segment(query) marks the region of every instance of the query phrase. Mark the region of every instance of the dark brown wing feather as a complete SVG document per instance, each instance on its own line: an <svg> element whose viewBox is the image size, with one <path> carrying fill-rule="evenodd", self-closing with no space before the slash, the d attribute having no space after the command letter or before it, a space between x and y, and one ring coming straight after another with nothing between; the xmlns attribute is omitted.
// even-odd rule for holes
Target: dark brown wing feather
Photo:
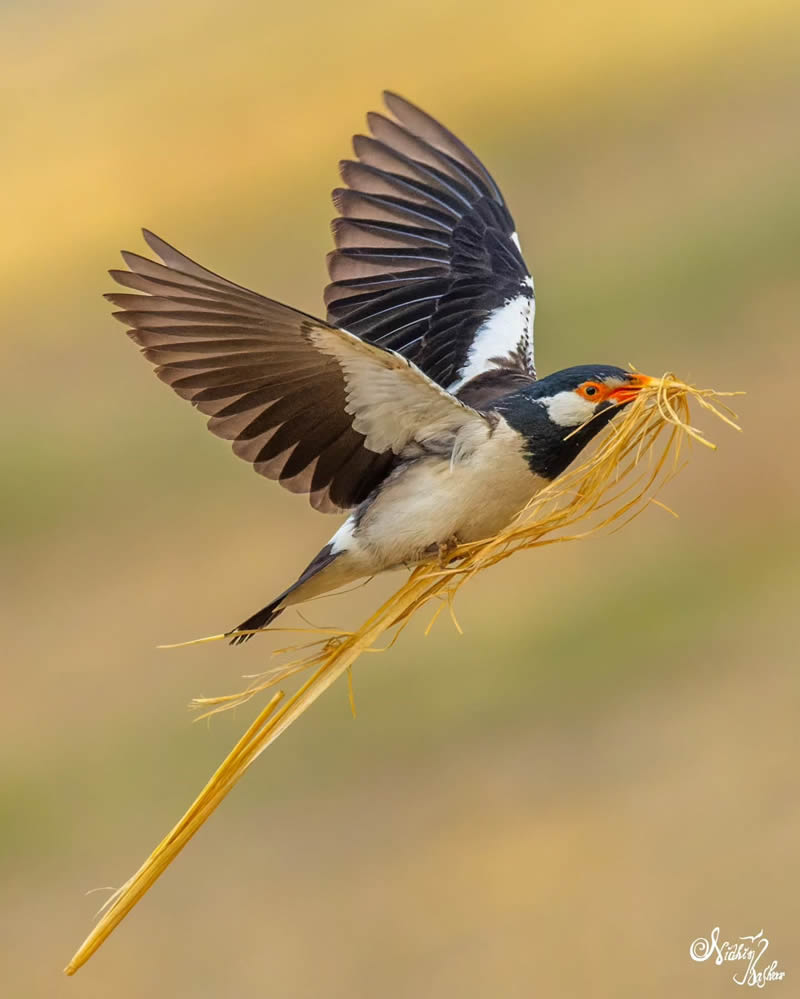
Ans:
<svg viewBox="0 0 800 999"><path fill-rule="evenodd" d="M308 493L312 507L327 513L354 507L368 495L388 473L395 459L391 452L377 453L364 446L365 436L353 429L353 416L346 411L345 382L339 363L310 345L306 333L325 324L235 284L198 265L147 230L145 240L163 264L129 252L122 255L130 270L111 270L116 282L141 294L116 293L105 296L122 310L113 314L129 328L129 334L155 368L157 376L209 417L208 426L215 435L233 442L234 453L253 464L256 471L294 492Z"/></svg>

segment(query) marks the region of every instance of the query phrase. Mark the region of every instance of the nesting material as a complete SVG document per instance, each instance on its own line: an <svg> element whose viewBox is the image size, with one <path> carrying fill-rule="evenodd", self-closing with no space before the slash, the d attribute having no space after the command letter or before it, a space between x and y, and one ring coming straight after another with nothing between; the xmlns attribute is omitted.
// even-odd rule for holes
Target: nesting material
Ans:
<svg viewBox="0 0 800 999"><path fill-rule="evenodd" d="M667 374L641 390L584 461L539 492L513 522L494 538L444 551L436 561L416 567L406 582L355 632L330 631L305 646L294 647L295 659L253 679L243 692L221 697L196 699L192 705L203 709L203 717L236 705L304 670L311 674L290 698L277 691L179 822L132 877L107 902L96 925L64 971L73 975L91 956L163 872L257 758L277 738L366 651L378 651L378 643L389 634L391 645L414 615L429 603L436 606L425 633L445 607L452 611L454 594L473 576L522 550L584 538L598 531L622 526L649 506L659 488L680 469L683 446L693 441L711 448L715 447L690 422L690 403L694 403L738 430L733 414L720 398L730 394L695 388ZM223 639L223 635L201 641Z"/></svg>

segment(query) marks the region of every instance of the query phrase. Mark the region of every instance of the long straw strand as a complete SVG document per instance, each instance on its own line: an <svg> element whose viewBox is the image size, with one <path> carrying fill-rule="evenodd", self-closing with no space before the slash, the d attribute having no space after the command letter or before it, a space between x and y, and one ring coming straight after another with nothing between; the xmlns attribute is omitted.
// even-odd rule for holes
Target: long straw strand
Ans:
<svg viewBox="0 0 800 999"><path fill-rule="evenodd" d="M677 455L682 440L686 438L714 447L689 421L689 400L738 430L733 413L723 404L716 406L712 400L728 394L694 388L666 374L654 385L644 389L583 464L540 491L516 519L493 539L457 547L438 562L423 564L414 570L407 581L355 632L310 628L322 637L293 650L307 653L294 661L251 678L251 685L239 694L196 699L195 705L206 709L206 715L232 707L304 669L314 672L284 704L282 690L275 693L174 828L133 876L107 902L100 920L64 970L74 975L161 875L253 763L306 709L366 652L382 651L376 644L385 633L394 631L389 648L416 612L433 599L441 601L426 633L446 605L459 632L452 601L462 585L479 573L522 550L585 538L594 532L627 522L653 503L653 492L678 472ZM646 455L653 459L648 470L635 472ZM666 429L666 441L656 457L655 445ZM666 468L670 452L676 456L671 469ZM226 636L218 635L196 641L217 641ZM562 533L579 525L586 525L572 534Z"/></svg>

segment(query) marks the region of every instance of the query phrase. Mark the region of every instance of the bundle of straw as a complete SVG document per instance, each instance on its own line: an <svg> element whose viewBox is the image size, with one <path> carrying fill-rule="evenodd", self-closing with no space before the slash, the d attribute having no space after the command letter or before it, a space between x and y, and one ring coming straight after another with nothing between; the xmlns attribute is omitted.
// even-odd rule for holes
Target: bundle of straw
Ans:
<svg viewBox="0 0 800 999"><path fill-rule="evenodd" d="M64 970L72 975L84 964L169 865L260 754L286 730L330 685L347 671L364 651L376 651L376 643L388 632L394 632L390 645L413 616L432 600L440 602L426 630L426 635L442 608L450 607L457 590L473 576L522 550L581 538L614 525L621 527L655 500L654 493L679 470L683 442L692 441L715 448L689 421L691 400L737 430L734 415L719 399L731 394L695 388L668 374L641 390L616 423L612 423L589 457L539 492L515 520L496 537L443 552L438 560L418 566L403 585L355 632L334 632L300 649L305 655L257 677L240 694L195 699L193 706L204 709L203 717L239 704L301 671L313 672L287 701L279 690L245 733L183 817L138 870L105 904L99 921ZM221 640L221 635L198 641Z"/></svg>

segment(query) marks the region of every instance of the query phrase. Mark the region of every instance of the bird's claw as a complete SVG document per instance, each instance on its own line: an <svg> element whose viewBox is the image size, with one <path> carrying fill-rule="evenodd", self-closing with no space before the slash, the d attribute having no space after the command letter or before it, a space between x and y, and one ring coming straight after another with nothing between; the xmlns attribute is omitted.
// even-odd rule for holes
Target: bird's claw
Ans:
<svg viewBox="0 0 800 999"><path fill-rule="evenodd" d="M439 543L437 546L439 566L444 568L453 552L457 549L460 543L457 537L454 535L444 542Z"/></svg>

